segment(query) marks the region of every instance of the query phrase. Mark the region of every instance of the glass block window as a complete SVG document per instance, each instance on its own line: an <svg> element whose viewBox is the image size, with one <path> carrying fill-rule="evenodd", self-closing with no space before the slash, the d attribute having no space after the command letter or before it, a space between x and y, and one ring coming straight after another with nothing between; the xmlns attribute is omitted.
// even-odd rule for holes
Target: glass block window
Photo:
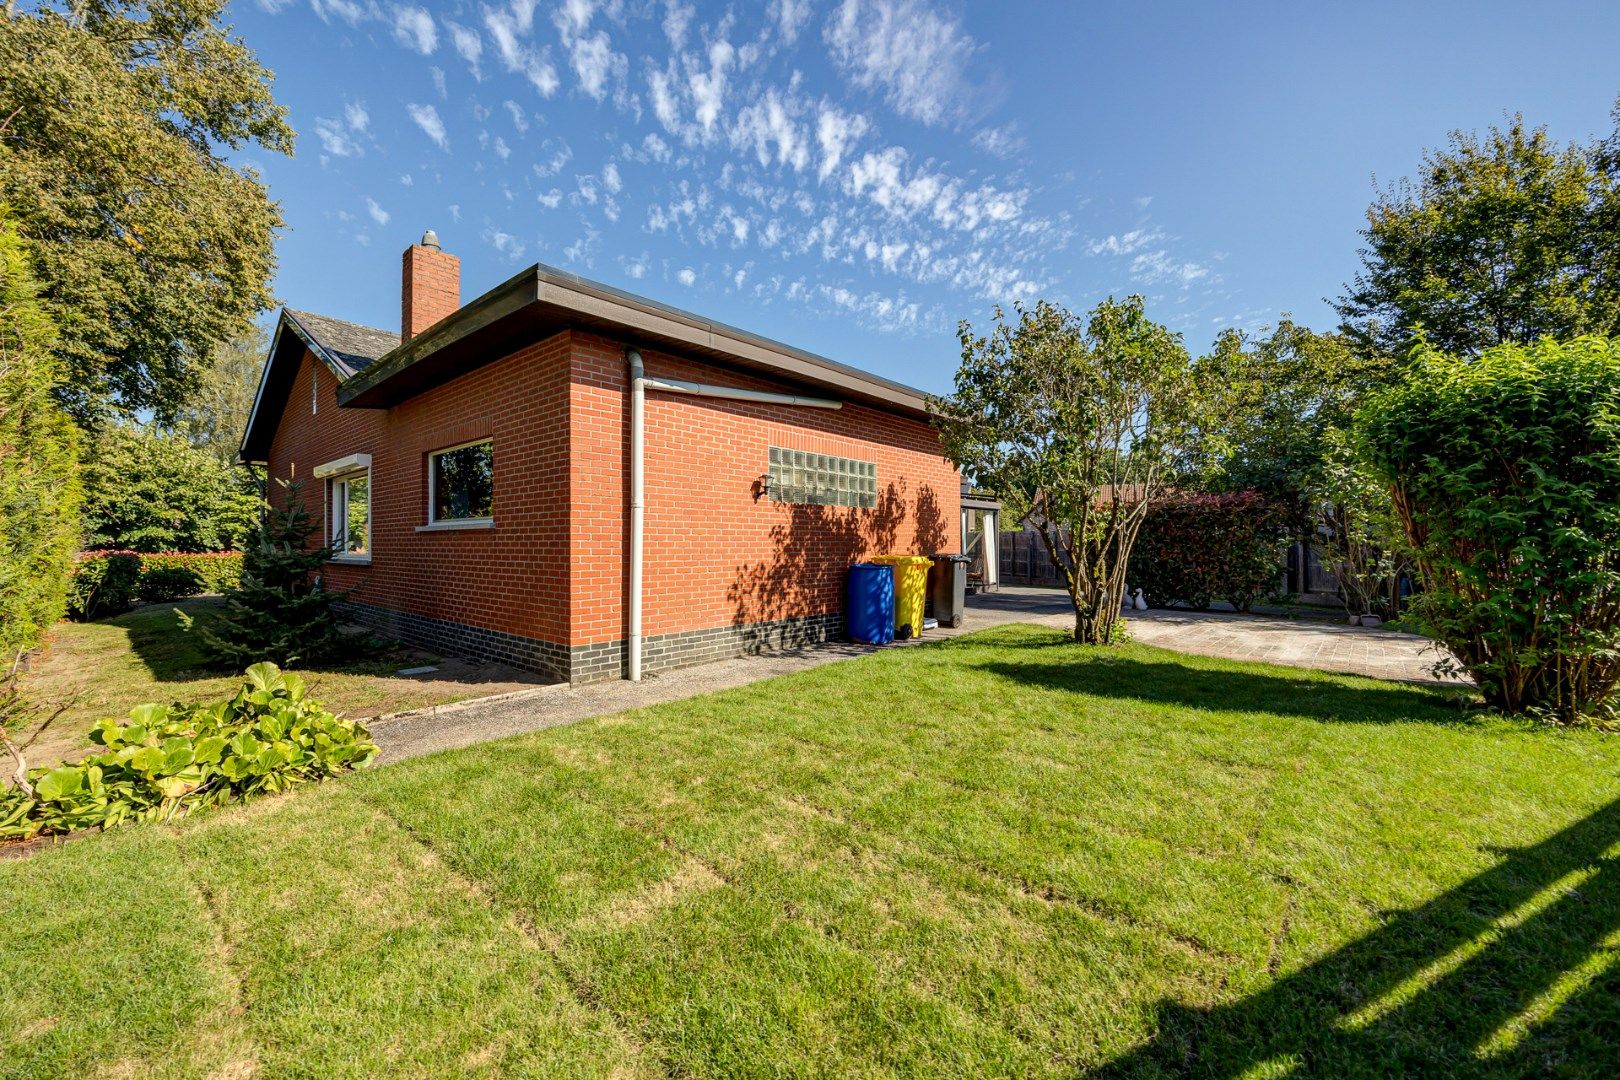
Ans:
<svg viewBox="0 0 1620 1080"><path fill-rule="evenodd" d="M769 493L773 502L789 504L875 508L877 500L876 463L773 446L769 450Z"/></svg>

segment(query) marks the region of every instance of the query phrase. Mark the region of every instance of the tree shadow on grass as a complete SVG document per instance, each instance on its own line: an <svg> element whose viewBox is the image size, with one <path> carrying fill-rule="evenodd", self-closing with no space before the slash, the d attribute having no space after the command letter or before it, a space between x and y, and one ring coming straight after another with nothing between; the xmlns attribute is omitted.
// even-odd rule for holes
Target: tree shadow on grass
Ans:
<svg viewBox="0 0 1620 1080"><path fill-rule="evenodd" d="M1309 1076L1615 1076L1620 1074L1620 800L1616 800L1538 844L1502 851L1498 864L1417 908L1388 914L1383 926L1261 991L1231 1004L1202 1008L1168 1000L1156 1006L1156 1034L1147 1044L1105 1065L1093 1075L1120 1077L1169 1074L1227 1077L1249 1074Z"/></svg>
<svg viewBox="0 0 1620 1080"><path fill-rule="evenodd" d="M1326 673L1259 672L1219 667L1202 667L1203 657L1189 657L1187 662L1143 660L1117 649L1087 647L1043 636L1038 639L995 640L978 637L977 642L993 645L992 659L963 658L965 664L1021 684L1043 689L1208 710L1260 712L1322 721L1380 724L1415 722L1455 725L1477 722L1474 716L1457 705L1457 690L1370 679L1351 684Z"/></svg>

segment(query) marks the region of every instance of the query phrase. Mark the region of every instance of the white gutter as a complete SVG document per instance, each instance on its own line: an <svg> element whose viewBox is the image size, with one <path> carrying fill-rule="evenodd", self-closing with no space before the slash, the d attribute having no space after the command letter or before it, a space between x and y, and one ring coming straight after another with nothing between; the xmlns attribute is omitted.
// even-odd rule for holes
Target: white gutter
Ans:
<svg viewBox="0 0 1620 1080"><path fill-rule="evenodd" d="M628 347L625 351L630 381L630 442L631 462L629 580L629 614L627 679L640 682L643 638L642 599L645 492L644 436L645 390L650 389L719 399L840 410L843 403L836 400L734 388L677 380L667 380L647 377L639 350Z"/></svg>

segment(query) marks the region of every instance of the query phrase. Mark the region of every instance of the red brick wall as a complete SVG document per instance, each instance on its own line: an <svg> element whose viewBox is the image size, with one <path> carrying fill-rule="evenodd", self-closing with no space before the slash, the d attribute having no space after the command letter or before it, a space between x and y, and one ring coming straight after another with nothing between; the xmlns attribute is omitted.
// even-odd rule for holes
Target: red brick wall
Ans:
<svg viewBox="0 0 1620 1080"><path fill-rule="evenodd" d="M841 410L755 404L648 391L646 406L646 471L644 629L646 636L839 611L847 564L867 554L958 551L960 542L960 475L941 454L937 435L926 423L847 402ZM572 357L573 461L589 470L572 489L573 598L570 642L576 645L625 637L623 561L627 556L628 420L623 343L575 332ZM756 494L773 445L877 462L879 508L786 506ZM791 389L745 374L642 349L649 375L765 390Z"/></svg>
<svg viewBox="0 0 1620 1080"><path fill-rule="evenodd" d="M270 453L271 476L304 478L305 501L324 518L325 485L310 478L313 467L357 452L372 455L372 562L369 566L331 565L330 580L364 603L571 646L618 640L627 633L628 445L627 377L622 344L596 335L564 332L384 411L337 407L333 374L306 354ZM841 611L845 567L863 555L959 548L959 473L941 455L936 435L927 424L851 403L836 411L725 401L649 391L647 401L644 633L648 636ZM486 530L416 532L426 520L427 452L486 436L494 438L496 527ZM757 493L773 445L877 462L879 505L874 509L780 505ZM757 389L789 389L760 378L643 349L650 375ZM310 378L318 379L319 411L310 414Z"/></svg>
<svg viewBox="0 0 1620 1080"><path fill-rule="evenodd" d="M368 567L331 563L329 578L337 588L353 588L356 601L558 643L566 642L568 619L568 531L564 508L568 502L567 336L557 335L386 411L337 407L335 376L306 353L270 452L270 475L302 478L304 501L324 519L325 485L310 476L316 466L359 452L372 455L372 562ZM496 503L494 529L416 532L426 521L426 457L430 451L493 435ZM319 409L310 415L310 377L318 379Z"/></svg>

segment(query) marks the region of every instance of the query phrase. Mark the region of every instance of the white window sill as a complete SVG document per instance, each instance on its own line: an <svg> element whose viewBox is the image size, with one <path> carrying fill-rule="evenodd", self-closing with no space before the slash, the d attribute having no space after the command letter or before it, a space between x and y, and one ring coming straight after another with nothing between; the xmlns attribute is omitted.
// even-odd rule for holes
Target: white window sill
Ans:
<svg viewBox="0 0 1620 1080"><path fill-rule="evenodd" d="M416 532L460 531L468 530L491 529L495 528L495 522L491 519L465 519L440 521L415 527Z"/></svg>
<svg viewBox="0 0 1620 1080"><path fill-rule="evenodd" d="M369 565L373 561L369 555L335 555L327 561L333 563L357 565Z"/></svg>

